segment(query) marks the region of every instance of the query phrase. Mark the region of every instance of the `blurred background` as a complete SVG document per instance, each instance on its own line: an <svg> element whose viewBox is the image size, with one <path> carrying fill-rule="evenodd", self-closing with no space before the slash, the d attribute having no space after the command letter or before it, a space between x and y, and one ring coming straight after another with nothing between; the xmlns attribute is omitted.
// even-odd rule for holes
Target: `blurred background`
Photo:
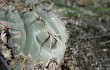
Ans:
<svg viewBox="0 0 110 70"><path fill-rule="evenodd" d="M110 70L110 0L47 0L47 1L49 4L54 3L55 5L54 10L57 6L59 12L57 13L64 17L60 18L61 19L66 21L65 27L66 26L69 37L67 44L68 46L66 53L65 51L65 56L61 64L62 70Z"/></svg>

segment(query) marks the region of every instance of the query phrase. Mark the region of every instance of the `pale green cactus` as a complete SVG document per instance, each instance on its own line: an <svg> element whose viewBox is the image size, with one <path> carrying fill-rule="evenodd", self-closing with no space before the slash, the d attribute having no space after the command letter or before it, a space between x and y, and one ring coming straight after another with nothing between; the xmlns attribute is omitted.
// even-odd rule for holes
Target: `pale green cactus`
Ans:
<svg viewBox="0 0 110 70"><path fill-rule="evenodd" d="M16 12L12 12L11 8L14 8L10 6L11 7L7 7L10 8L6 11L4 11L0 12L0 21L6 21L10 27L15 29L15 31L19 31L21 36L17 39L15 41L13 38L12 42L13 44L17 44L21 46L23 47L21 48L20 49L21 52L23 49L24 46L25 48L26 36L26 35L24 27L24 22L23 24L21 17L20 19L19 13L15 11Z"/></svg>
<svg viewBox="0 0 110 70"><path fill-rule="evenodd" d="M29 6L25 8L29 10L26 10L24 14L23 10L21 9L18 9L14 11L14 9L16 9L15 5L9 5L7 10L3 11L2 9L0 12L0 21L4 21L7 22L7 25L10 25L8 26L14 30L9 29L12 30L8 33L12 34L17 35L13 33L19 31L20 35L20 37L19 38L15 38L13 37L11 41L10 39L10 43L14 45L15 44L20 45L19 50L17 50L17 53L15 58L19 56L21 52L24 56L32 55L31 56L30 58L36 62L36 63L41 62L45 63L43 64L48 64L48 61L53 58L56 58L56 60L59 64L64 55L66 49L66 45L65 44L67 40L67 35L66 30L64 24L65 23L61 21L56 14L51 11L48 12L43 9L49 9L45 6L42 5L44 4L40 4L40 5L35 6L35 8L31 11L28 9L32 7L30 6ZM19 70L20 68L21 67L18 66L14 67L14 70ZM26 5L31 3L31 2L30 0L26 0L26 4L24 3ZM33 3L35 1L33 0L32 0ZM13 58L10 60L14 60ZM23 61L25 62L24 58ZM0 30L1 32L2 30L2 29ZM21 65L23 63L22 61ZM19 10L19 12L17 11Z"/></svg>

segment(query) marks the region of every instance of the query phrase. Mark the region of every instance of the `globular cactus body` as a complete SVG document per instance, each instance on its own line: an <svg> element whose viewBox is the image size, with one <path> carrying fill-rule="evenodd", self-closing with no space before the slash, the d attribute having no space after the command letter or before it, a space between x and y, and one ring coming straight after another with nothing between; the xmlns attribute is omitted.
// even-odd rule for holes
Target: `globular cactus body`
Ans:
<svg viewBox="0 0 110 70"><path fill-rule="evenodd" d="M62 21L58 18L56 14L51 11L47 11L43 10L48 8L46 7L41 4L34 6L36 8L32 9L32 6L30 4L34 2L34 0L25 0L27 1L22 3L24 3L25 8L23 6L23 9L19 9L15 10L16 9L16 5L11 6L13 5L11 4L9 5L7 10L3 11L2 9L0 12L0 21L4 21L7 22L7 26L8 24L11 29L12 27L12 30L10 30L9 34L12 35L11 38L13 39L9 40L11 44L12 45L16 46L16 44L20 46L19 50L14 49L18 52L14 52L16 53L15 59L11 58L10 60L14 61L19 60L20 64L17 64L22 66L23 63L24 65L23 69L25 66L26 61L28 61L31 57L36 63L40 62L44 62L43 63L48 65L48 61L53 58L58 59L56 60L59 64L61 60L62 59L66 49L66 45L65 44L67 40L67 36L65 27ZM14 69L15 70L19 70L20 68L20 66L15 66ZM14 36L16 36L17 32L19 32L20 37L16 38ZM29 56L27 55L31 55L32 56L26 57L24 56ZM19 54L22 53L23 53L23 55ZM10 44L6 45L9 46L9 45ZM19 2L18 0L17 3ZM8 60L7 57L6 59ZM25 11L23 10L25 9ZM16 61L15 64L16 65ZM21 0L20 1L22 2Z"/></svg>

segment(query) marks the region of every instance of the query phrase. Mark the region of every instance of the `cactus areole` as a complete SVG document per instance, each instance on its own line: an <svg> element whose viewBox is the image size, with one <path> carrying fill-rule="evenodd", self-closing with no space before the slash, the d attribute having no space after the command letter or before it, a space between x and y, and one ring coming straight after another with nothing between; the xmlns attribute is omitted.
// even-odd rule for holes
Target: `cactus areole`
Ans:
<svg viewBox="0 0 110 70"><path fill-rule="evenodd" d="M9 0L11 1L5 0L0 0L0 21L0 62L4 63L4 67L8 70L8 66L11 69L15 70L19 70L25 68L25 70L26 70L26 65L29 61L30 65L32 63L34 67L36 64L37 63L43 63L47 65L48 65L49 60L54 58L58 64L60 62L64 55L66 49L66 45L65 44L67 40L67 35L66 30L64 24L65 23L61 21L53 11L49 11L49 7L48 5L43 3L41 5L40 1L28 0L23 0L25 1L19 0ZM28 70L33 70L31 69L27 69ZM32 68L31 65L30 67Z"/></svg>

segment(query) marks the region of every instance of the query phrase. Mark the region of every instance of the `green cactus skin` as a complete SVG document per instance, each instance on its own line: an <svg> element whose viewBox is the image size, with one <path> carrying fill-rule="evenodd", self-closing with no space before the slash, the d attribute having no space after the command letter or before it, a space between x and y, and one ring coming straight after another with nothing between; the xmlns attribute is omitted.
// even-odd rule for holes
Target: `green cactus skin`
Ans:
<svg viewBox="0 0 110 70"><path fill-rule="evenodd" d="M17 30L18 31L20 32L21 36L20 38L16 39L12 39L12 44L14 44L12 45L17 44L21 47L23 47L18 50L21 52L23 52L23 48L25 47L26 39L26 33L24 29L24 22L23 24L22 20L18 14L19 14L17 11L13 12L12 11L10 8L12 7L9 7L9 10L5 11L7 12L2 11L4 12L0 12L0 19L1 21L5 21L8 22L9 26L14 29L16 30L12 30L12 32Z"/></svg>
<svg viewBox="0 0 110 70"><path fill-rule="evenodd" d="M37 23L37 21L35 23L33 23L36 19L34 19L38 16L35 12L29 12L29 13L25 13L22 18L23 18L23 21L25 25L25 29L26 29L26 36L27 36L26 46L24 50L24 53L27 54L27 55L30 54L31 51L31 55L35 56L35 58L37 58L37 56L36 55L38 55L39 53L37 53L39 51L40 48L38 46L41 46L38 43L36 39L36 35L38 31L41 30L43 27L42 26L38 26L39 23ZM31 24L32 22L33 24ZM38 27L37 26L38 26ZM25 51L26 50L26 51ZM32 51L33 50L33 51ZM32 53L33 52L33 53Z"/></svg>
<svg viewBox="0 0 110 70"><path fill-rule="evenodd" d="M49 49L50 50L49 44L51 43L50 40L52 39L49 39L46 43L46 45L42 46L41 45L44 41L47 37L48 38L49 35L48 35L47 31L51 31L55 33L56 34L57 34L54 30L49 24L49 23L45 21L44 23L44 21L40 21L36 20L36 17L40 17L39 16L35 11L31 11L33 12L25 13L22 17L23 21L25 25L27 39L26 43L26 47L24 49L24 53L28 55L29 54L31 54L34 60L36 60L36 62L43 61L45 63L47 63L48 60L52 58L58 58L58 62L60 62L61 58L60 60L61 56L63 57L64 51L63 51L64 49L62 48L65 48L63 44L64 44L58 36L58 41L56 45L55 44L54 49L53 47L50 53ZM41 52L40 50L41 48Z"/></svg>
<svg viewBox="0 0 110 70"><path fill-rule="evenodd" d="M52 25L51 26L56 32L56 34L60 34L59 37L62 43L61 52L62 54L63 55L66 49L65 43L67 40L68 39L64 36L67 36L66 30L64 24L63 26L63 22L56 16L58 15L56 15L52 12L48 12L43 10L43 9L47 9L42 5L38 5L40 6L37 6L36 10L37 14L38 14L44 18L45 18L45 20L50 24L48 25ZM63 57L64 56L62 56L62 57Z"/></svg>
<svg viewBox="0 0 110 70"><path fill-rule="evenodd" d="M56 58L58 63L60 63L60 62L64 55L66 49L66 45L65 44L67 40L67 35L65 27L63 23L57 16L57 15L50 11L48 13L42 9L44 9L48 8L44 6L40 4L41 5L39 5L32 11L31 11L24 13L20 12L22 11L21 9L19 13L18 11L13 11L14 7L10 6L9 5L9 9L6 11L1 11L0 14L0 19L1 21L5 21L8 22L10 27L15 29L19 31L21 35L21 37L17 39L12 39L11 43L13 44L17 44L20 45L20 49L19 49L18 53L22 53L21 52L26 55L32 54L31 55L33 60L35 60L37 62L44 62L46 65L51 58ZM19 65L16 65L14 69L12 70L19 70ZM26 4L27 4L31 2L30 0L26 0ZM14 32L14 30L11 31Z"/></svg>
<svg viewBox="0 0 110 70"><path fill-rule="evenodd" d="M40 4L40 5L36 7L36 10L37 14L38 14L44 18L45 18L45 19L49 24L50 22L50 25L54 28L52 29L56 29L54 30L59 34L61 34L67 36L65 26L64 26L62 21L57 17L58 16L54 14L56 13L44 11L43 9L47 9L48 8L44 6ZM65 36L65 38L62 36L60 36L62 39L64 43L67 39ZM60 29L59 30L59 28L60 28Z"/></svg>

